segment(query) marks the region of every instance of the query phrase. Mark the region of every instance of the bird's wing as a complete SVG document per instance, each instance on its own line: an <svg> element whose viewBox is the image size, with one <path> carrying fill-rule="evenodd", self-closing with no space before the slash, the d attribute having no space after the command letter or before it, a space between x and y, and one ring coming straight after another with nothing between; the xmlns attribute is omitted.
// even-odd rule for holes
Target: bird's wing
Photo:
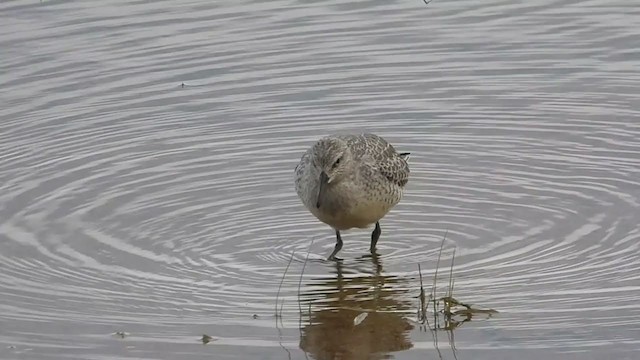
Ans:
<svg viewBox="0 0 640 360"><path fill-rule="evenodd" d="M381 174L391 182L401 187L403 187L407 184L410 172L408 164L406 160L397 155L379 162L377 167Z"/></svg>
<svg viewBox="0 0 640 360"><path fill-rule="evenodd" d="M399 154L392 145L382 138L376 135L366 133L361 135L344 137L355 158L362 161L375 169L383 176L391 182L401 187L405 186L409 179L408 153Z"/></svg>
<svg viewBox="0 0 640 360"><path fill-rule="evenodd" d="M385 140L377 135L365 133L357 136L353 135L346 138L347 144L350 148L353 155L357 158L362 158L364 157L379 162L397 155L397 153L393 146Z"/></svg>

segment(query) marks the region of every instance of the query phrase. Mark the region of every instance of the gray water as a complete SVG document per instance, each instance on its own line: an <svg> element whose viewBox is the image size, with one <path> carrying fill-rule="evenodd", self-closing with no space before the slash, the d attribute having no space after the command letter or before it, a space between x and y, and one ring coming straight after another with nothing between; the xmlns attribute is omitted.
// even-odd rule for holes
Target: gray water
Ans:
<svg viewBox="0 0 640 360"><path fill-rule="evenodd" d="M356 359L379 358L414 359L637 359L640 342L640 5L631 0L487 0L435 0L427 6L421 0L127 1L1 1L0 7L0 359ZM324 262L335 242L331 228L318 222L303 208L293 189L293 170L303 151L318 138L332 132L375 132L411 156L411 175L404 200L383 220L377 258L368 257L369 230L345 231L342 263ZM437 292L445 292L454 247L455 298L500 312L492 316L475 316L452 331L429 331L416 322L420 263L426 290L430 292L441 242L446 233ZM370 314L356 327L352 319L363 311ZM283 303L281 316L275 317L276 296ZM205 346L200 340L205 333L214 339ZM292 259L279 294L277 286Z"/></svg>

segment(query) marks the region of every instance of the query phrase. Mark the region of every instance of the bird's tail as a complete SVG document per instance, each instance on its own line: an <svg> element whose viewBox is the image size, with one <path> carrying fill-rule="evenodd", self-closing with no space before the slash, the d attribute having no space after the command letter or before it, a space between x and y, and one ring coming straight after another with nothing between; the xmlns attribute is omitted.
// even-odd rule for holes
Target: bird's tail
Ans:
<svg viewBox="0 0 640 360"><path fill-rule="evenodd" d="M408 152L404 153L400 153L399 156L404 159L404 160L408 162L410 157L410 153Z"/></svg>

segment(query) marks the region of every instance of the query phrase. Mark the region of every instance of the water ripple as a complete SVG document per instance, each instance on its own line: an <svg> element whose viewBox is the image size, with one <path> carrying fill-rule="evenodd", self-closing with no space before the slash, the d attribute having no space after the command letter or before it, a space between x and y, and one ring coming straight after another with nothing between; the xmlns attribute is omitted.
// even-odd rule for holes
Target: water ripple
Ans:
<svg viewBox="0 0 640 360"><path fill-rule="evenodd" d="M0 46L7 50L0 65L0 127L0 279L2 319L11 329L0 335L0 343L17 347L10 357L32 349L35 358L71 357L100 358L124 354L100 337L125 325L138 333L139 356L157 357L160 339L186 358L194 355L186 340L217 322L220 344L271 349L276 359L283 356L270 324L261 321L272 313L278 283L293 253L292 269L282 288L284 330L298 329L298 276L312 240L306 274L300 283L303 298L312 301L312 318L340 322L325 310L333 306L354 317L356 307L368 308L373 293L400 313L414 314L418 262L428 278L433 275L440 242L446 232L446 255L456 245L456 286L459 296L501 310L501 317L464 329L459 349L541 349L620 351L621 356L638 349L640 221L640 137L637 52L631 44L639 38L638 8L626 2L539 0L523 4L497 0L481 4L465 1L437 3L361 1L250 1L237 3L112 1L97 3L16 0L0 3ZM404 201L384 219L379 249L384 266L373 272L360 256L367 252L368 231L346 231L343 269L322 261L333 246L333 232L304 211L293 190L292 171L302 152L322 134L373 131L387 137L399 150L412 152L410 181ZM321 351L316 340L326 331L311 324L300 333L286 334L285 344L300 344L305 351ZM411 327L400 318L386 313L368 319L390 323L399 337ZM62 324L81 340L71 348L51 324ZM415 351L431 347L414 328L410 334ZM355 291L345 304L339 298L342 291ZM410 345L388 342L388 352Z"/></svg>

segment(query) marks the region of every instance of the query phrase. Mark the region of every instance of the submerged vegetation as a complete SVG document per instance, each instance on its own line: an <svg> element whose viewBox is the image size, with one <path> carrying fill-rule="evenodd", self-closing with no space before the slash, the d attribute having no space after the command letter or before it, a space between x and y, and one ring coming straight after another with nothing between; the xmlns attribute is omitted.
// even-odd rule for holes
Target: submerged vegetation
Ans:
<svg viewBox="0 0 640 360"><path fill-rule="evenodd" d="M427 297L425 292L420 264L418 264L418 271L420 286L420 291L418 296L419 302L419 307L417 311L417 320L421 325L422 328L428 328L433 331L438 330L453 330L466 322L470 321L474 315L483 314L490 316L499 312L493 309L481 309L461 301L454 297L454 285L455 283L453 273L456 251L454 247L452 254L448 280L448 287L444 296L438 297L437 292L438 278L438 274L446 236L446 233L441 243L433 279L433 284L430 293ZM429 321L429 317L428 313L431 308L433 316L433 326Z"/></svg>
<svg viewBox="0 0 640 360"><path fill-rule="evenodd" d="M301 255L302 270L296 277L300 338L300 349L325 359L334 356L346 356L350 352L389 352L408 349L412 347L409 331L417 326L420 331L430 331L439 357L444 358L438 346L438 333L445 330L455 359L457 355L453 331L482 313L485 318L497 313L495 309L481 309L454 295L455 282L454 269L457 249L453 249L446 277L446 284L439 284L446 237L446 233L440 245L431 286L425 285L422 268L418 262L416 277L383 274L381 259L376 253L357 260L357 264L373 263L373 270L353 271L344 266L342 261L335 261L336 274L314 279L313 290L301 295L302 281L309 258L311 243L305 257ZM283 313L284 300L281 296L281 290L295 256L292 252L280 281L275 302L275 319L282 343ZM285 351L290 355L290 351L281 344ZM416 296L412 296L418 287L419 291Z"/></svg>

